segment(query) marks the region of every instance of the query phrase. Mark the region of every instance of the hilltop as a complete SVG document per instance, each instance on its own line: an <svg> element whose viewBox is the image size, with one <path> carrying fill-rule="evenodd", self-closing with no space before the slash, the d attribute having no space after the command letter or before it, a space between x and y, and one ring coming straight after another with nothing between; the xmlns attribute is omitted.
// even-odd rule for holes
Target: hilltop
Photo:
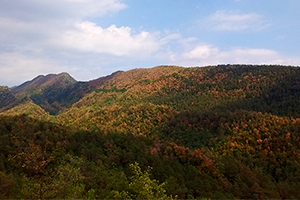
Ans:
<svg viewBox="0 0 300 200"><path fill-rule="evenodd" d="M0 144L2 148L0 152L0 190L3 198L147 198L168 197L178 195L179 198L237 198L244 199L267 198L300 198L299 188L300 184L299 144L300 138L300 67L269 65L220 65L216 66L185 68L174 66L162 66L146 69L135 69L128 71L119 71L108 76L85 82L79 82L66 73L55 75L38 76L34 79L14 88L0 87L0 132ZM144 181L152 182L148 188L143 188ZM138 196L151 194L155 196ZM150 172L148 166L152 168Z"/></svg>

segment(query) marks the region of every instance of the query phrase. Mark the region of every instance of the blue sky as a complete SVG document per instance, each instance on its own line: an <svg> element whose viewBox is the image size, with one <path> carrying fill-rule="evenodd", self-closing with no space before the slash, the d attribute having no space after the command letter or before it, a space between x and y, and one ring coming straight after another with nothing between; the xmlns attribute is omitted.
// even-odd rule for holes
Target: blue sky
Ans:
<svg viewBox="0 0 300 200"><path fill-rule="evenodd" d="M300 0L189 0L55 0L48 1L34 0L0 0L0 85L6 85L11 86L18 85L41 74L68 72L77 80L89 80L110 74L119 70L129 70L135 68L148 68L160 65L197 66L224 64L276 64L300 66Z"/></svg>

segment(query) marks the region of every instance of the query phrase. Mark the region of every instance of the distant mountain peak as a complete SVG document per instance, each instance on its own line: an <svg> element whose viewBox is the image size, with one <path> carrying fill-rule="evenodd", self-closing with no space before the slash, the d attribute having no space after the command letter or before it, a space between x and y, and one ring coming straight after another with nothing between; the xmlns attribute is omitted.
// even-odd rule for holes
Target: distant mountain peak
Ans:
<svg viewBox="0 0 300 200"><path fill-rule="evenodd" d="M77 82L70 74L66 72L61 72L63 73L56 74L56 78L65 78L72 82L75 82L73 83Z"/></svg>
<svg viewBox="0 0 300 200"><path fill-rule="evenodd" d="M40 75L31 80L24 83L19 86L12 88L12 92L16 94L23 96L28 93L38 93L42 91L43 89L53 85L60 85L61 87L65 87L69 85L71 85L77 82L76 80L67 73L63 72L64 73L56 74Z"/></svg>

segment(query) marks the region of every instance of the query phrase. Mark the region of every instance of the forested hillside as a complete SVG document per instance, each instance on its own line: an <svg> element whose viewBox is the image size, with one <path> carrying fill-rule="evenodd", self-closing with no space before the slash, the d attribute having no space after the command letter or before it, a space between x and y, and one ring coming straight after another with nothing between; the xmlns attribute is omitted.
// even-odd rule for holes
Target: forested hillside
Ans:
<svg viewBox="0 0 300 200"><path fill-rule="evenodd" d="M7 86L0 86L0 110L6 110L14 106L15 106L18 101L17 99L11 91Z"/></svg>
<svg viewBox="0 0 300 200"><path fill-rule="evenodd" d="M149 69L136 69L125 72L118 72L106 77L87 82L78 82L67 74L42 76L13 89L0 87L0 104L3 109L0 114L0 198L81 198L152 199L163 198L262 199L260 198L285 199L300 198L300 76L300 68L291 66L221 65L205 67L185 68L173 66L162 66Z"/></svg>

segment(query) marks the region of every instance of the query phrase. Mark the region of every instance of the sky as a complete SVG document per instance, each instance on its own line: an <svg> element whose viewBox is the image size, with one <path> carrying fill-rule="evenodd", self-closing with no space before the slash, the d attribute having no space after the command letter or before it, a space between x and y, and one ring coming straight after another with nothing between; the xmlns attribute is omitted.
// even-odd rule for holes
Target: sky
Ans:
<svg viewBox="0 0 300 200"><path fill-rule="evenodd" d="M149 68L162 65L173 65L187 67L227 64L274 64L300 66L300 0L294 0L142 0L0 0L0 85L16 86L39 75L67 72L78 81L85 81L95 79L112 73L121 70L125 71L136 68Z"/></svg>

